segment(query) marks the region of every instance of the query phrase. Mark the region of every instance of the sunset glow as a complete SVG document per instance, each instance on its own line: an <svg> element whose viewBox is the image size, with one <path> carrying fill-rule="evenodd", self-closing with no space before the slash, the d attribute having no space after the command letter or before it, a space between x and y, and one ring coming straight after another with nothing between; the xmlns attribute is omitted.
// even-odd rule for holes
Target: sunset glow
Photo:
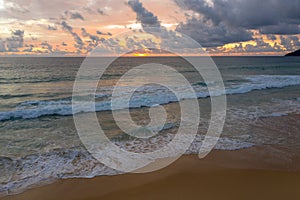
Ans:
<svg viewBox="0 0 300 200"><path fill-rule="evenodd" d="M135 53L134 56L139 57L146 57L150 55L143 53L142 53Z"/></svg>
<svg viewBox="0 0 300 200"><path fill-rule="evenodd" d="M134 41L143 48L143 43L152 44L151 38L145 38L143 42L130 38L131 41L115 41L119 34L127 31L148 32L144 27L152 26L168 32L170 40L176 39L171 31L175 31L186 34L200 44L211 55L281 55L300 48L300 21L293 14L298 12L296 3L291 3L288 15L285 11L275 10L285 6L270 7L267 11L271 13L282 13L282 16L277 16L269 22L258 24L254 11L252 16L242 15L245 8L250 7L259 10L263 8L246 1L239 1L235 3L228 1L213 0L205 1L189 1L167 0L162 2L155 0L129 0L125 3L120 0L95 0L89 1L81 0L75 1L67 0L63 2L56 0L50 2L45 0L39 1L23 0L25 1L0 0L0 55L52 55L63 56L68 55L79 56L86 55L98 46L102 48L110 49L110 45L117 43L123 48L127 48L130 53ZM150 55L143 53L138 53L132 56L143 57ZM241 10L237 13L227 11L227 7L234 10ZM261 19L268 19L268 13L261 15ZM277 0L275 4L281 4L282 1ZM209 13L219 13L213 16ZM229 13L223 16L221 13Z"/></svg>

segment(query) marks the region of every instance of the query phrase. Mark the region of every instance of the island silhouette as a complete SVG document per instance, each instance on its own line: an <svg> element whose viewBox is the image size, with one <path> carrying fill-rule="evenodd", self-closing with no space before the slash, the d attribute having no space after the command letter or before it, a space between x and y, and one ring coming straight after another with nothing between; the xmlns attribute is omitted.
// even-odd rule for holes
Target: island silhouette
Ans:
<svg viewBox="0 0 300 200"><path fill-rule="evenodd" d="M299 50L286 54L285 56L300 56L300 48Z"/></svg>

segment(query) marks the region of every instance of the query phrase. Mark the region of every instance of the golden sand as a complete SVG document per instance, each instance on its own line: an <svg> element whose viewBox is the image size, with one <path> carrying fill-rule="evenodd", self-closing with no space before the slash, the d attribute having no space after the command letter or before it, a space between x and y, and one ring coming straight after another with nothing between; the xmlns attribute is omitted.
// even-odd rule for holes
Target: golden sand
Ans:
<svg viewBox="0 0 300 200"><path fill-rule="evenodd" d="M235 199L239 200L256 199L300 199L300 156L295 152L291 152L285 149L266 146L264 147L256 147L235 151L214 151L207 157L201 160L196 156L184 156L168 167L158 171L146 174L128 174L113 176L104 176L91 179L73 179L61 180L49 185L29 190L19 195L10 196L3 198L6 200L54 200L58 199L67 200L103 200L117 199L133 200L162 199L166 200L187 199L207 199L211 200L218 199Z"/></svg>

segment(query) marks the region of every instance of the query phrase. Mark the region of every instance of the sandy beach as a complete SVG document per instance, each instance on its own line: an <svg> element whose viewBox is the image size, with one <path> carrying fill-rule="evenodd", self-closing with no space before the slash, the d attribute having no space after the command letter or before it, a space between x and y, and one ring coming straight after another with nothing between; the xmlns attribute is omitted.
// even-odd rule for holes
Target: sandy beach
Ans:
<svg viewBox="0 0 300 200"><path fill-rule="evenodd" d="M196 156L184 156L170 166L159 171L146 174L127 174L115 176L104 176L91 179L73 179L61 180L49 185L32 189L18 195L10 196L2 198L6 200L36 200L40 199L49 200L59 199L72 200L120 199L229 199L295 199L300 196L299 186L300 182L300 156L286 149L270 146L256 147L235 151L214 151L207 157L201 160Z"/></svg>

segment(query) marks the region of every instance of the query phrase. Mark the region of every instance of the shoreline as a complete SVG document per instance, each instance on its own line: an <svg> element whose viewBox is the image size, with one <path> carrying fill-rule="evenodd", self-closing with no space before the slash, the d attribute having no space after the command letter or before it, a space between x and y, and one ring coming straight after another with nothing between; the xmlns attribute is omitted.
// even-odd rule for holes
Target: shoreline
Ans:
<svg viewBox="0 0 300 200"><path fill-rule="evenodd" d="M60 179L51 184L27 190L20 194L2 197L1 199L5 200L46 199L87 200L102 199L177 199L178 197L188 199L198 199L202 197L206 199L270 199L295 198L300 195L298 188L300 184L300 157L298 153L291 150L279 147L269 146L256 146L250 148L233 151L215 150L209 154L206 158L200 160L197 155L185 155L169 166L161 170L145 174L126 174L111 176L101 176L90 179L83 178L73 179ZM258 194L262 194L265 198L259 198Z"/></svg>

